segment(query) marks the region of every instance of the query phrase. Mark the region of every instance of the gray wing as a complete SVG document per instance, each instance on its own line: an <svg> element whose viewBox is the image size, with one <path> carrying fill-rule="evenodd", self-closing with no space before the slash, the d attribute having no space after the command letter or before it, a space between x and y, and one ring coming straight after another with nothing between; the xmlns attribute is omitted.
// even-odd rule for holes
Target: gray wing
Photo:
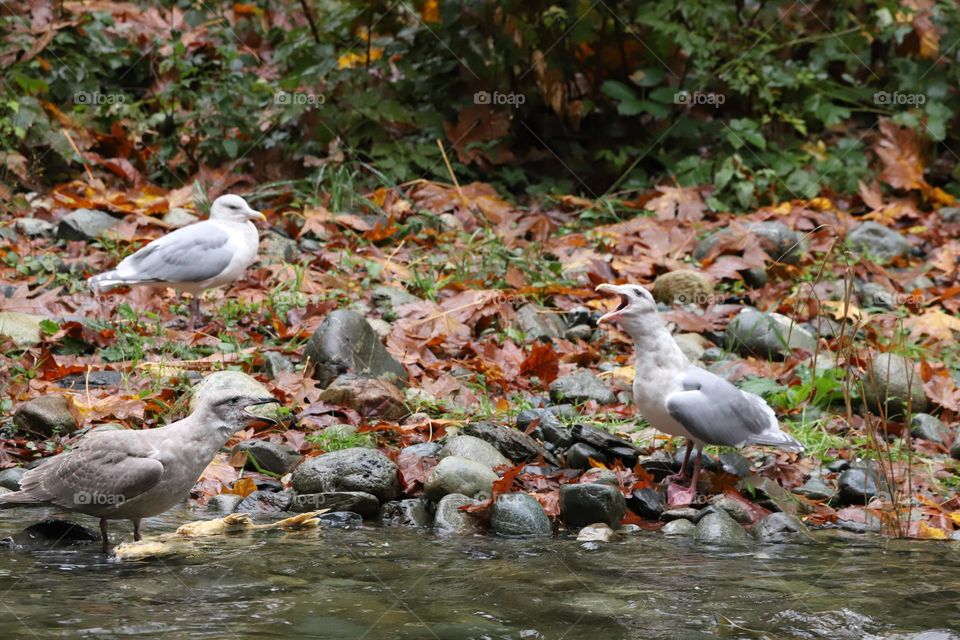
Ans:
<svg viewBox="0 0 960 640"><path fill-rule="evenodd" d="M136 278L139 282L155 282L178 283L201 282L219 275L231 261L233 254L228 245L230 237L215 221L203 221L174 231L150 243L125 259L117 266L116 273L126 281Z"/></svg>
<svg viewBox="0 0 960 640"><path fill-rule="evenodd" d="M150 457L151 450L132 432L108 432L100 436L87 437L73 450L59 455L40 466L27 472L22 479L18 502L45 502L68 508L81 508L86 505L103 509L121 505L154 487L163 476L164 468L160 461Z"/></svg>
<svg viewBox="0 0 960 640"><path fill-rule="evenodd" d="M769 442L768 434L775 433L793 440L780 431L774 412L761 398L745 393L725 380L709 372L692 366L682 376L680 380L683 390L669 394L664 401L670 415L687 429L695 438L708 444L739 446L749 442L784 446L777 442Z"/></svg>

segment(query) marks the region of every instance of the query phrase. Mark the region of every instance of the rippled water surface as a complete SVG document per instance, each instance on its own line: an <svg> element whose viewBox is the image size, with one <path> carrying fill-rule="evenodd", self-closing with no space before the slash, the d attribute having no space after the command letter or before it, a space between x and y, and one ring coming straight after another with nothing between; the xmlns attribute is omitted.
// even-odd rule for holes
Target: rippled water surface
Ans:
<svg viewBox="0 0 960 640"><path fill-rule="evenodd" d="M0 638L270 638L274 637L455 639L656 638L901 638L925 631L960 630L960 545L858 539L817 543L761 546L749 551L713 548L652 533L638 533L592 550L569 538L517 541L488 537L438 538L426 532L369 527L359 530L328 529L298 533L266 532L203 541L187 556L120 564L106 562L97 545L48 551L0 550ZM147 536L208 516L184 507L145 523ZM0 537L7 537L48 514L40 511L7 511L0 514ZM114 537L130 540L129 523L114 523ZM83 523L95 529L96 520L82 519Z"/></svg>

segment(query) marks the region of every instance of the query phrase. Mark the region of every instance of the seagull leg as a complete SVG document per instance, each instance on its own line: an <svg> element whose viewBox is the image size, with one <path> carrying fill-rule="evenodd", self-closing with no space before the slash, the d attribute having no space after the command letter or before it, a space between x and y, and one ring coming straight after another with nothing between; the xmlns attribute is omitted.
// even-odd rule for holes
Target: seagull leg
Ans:
<svg viewBox="0 0 960 640"><path fill-rule="evenodd" d="M697 446L697 457L695 461L693 475L690 487L690 490L695 497L701 468L702 460L702 446Z"/></svg>
<svg viewBox="0 0 960 640"><path fill-rule="evenodd" d="M193 294L189 307L190 313L190 318L188 326L190 330L196 329L201 319L200 306L200 300L199 295Z"/></svg>
<svg viewBox="0 0 960 640"><path fill-rule="evenodd" d="M100 518L99 524L102 540L102 549L104 554L109 554L108 524L108 520L105 518Z"/></svg>
<svg viewBox="0 0 960 640"><path fill-rule="evenodd" d="M680 471L676 474L669 475L664 478L664 481L675 482L673 481L682 480L685 476L689 461L694 445L693 440L687 439L685 452Z"/></svg>
<svg viewBox="0 0 960 640"><path fill-rule="evenodd" d="M133 525L133 529L134 541L140 542L142 538L140 531L141 520L139 519L133 519L132 521Z"/></svg>

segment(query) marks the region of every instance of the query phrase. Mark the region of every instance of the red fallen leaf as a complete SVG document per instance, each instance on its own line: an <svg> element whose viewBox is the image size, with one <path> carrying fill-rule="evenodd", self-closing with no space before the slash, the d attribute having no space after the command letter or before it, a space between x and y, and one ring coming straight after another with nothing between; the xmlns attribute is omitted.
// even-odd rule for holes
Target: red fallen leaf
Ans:
<svg viewBox="0 0 960 640"><path fill-rule="evenodd" d="M544 493L536 493L530 494L540 503L548 517L554 518L558 517L560 513L559 502L559 489Z"/></svg>
<svg viewBox="0 0 960 640"><path fill-rule="evenodd" d="M930 188L924 177L924 165L921 140L915 131L898 125L889 119L881 118L879 122L880 136L873 149L884 165L879 178L894 188L907 190L918 189L926 191Z"/></svg>
<svg viewBox="0 0 960 640"><path fill-rule="evenodd" d="M513 487L515 480L527 464L525 462L503 471L503 476L493 483L492 494L490 498L471 505L465 505L459 508L459 510L471 513L486 513L492 506L498 495L510 493ZM499 468L504 468L504 464Z"/></svg>
<svg viewBox="0 0 960 640"><path fill-rule="evenodd" d="M960 390L948 372L945 368L937 371L929 381L923 383L923 387L924 391L929 399L944 408L956 412L960 413Z"/></svg>
<svg viewBox="0 0 960 640"><path fill-rule="evenodd" d="M405 492L409 495L416 495L422 492L422 488L430 472L439 462L438 458L431 456L421 456L404 449L398 455L396 461Z"/></svg>
<svg viewBox="0 0 960 640"><path fill-rule="evenodd" d="M535 342L532 347L529 355L523 361L520 366L520 375L535 375L545 384L551 383L558 377L559 371L559 357L550 344L539 342Z"/></svg>
<svg viewBox="0 0 960 640"><path fill-rule="evenodd" d="M691 504L696 496L696 487L682 487L672 482L668 487L667 491L668 503L669 507L684 507Z"/></svg>

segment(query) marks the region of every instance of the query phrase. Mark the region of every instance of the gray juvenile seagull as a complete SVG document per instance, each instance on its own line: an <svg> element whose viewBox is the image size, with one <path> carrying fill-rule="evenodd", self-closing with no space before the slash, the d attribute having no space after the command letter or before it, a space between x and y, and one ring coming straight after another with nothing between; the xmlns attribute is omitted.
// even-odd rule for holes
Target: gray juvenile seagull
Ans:
<svg viewBox="0 0 960 640"><path fill-rule="evenodd" d="M248 407L277 402L273 397L256 397L227 389L205 398L188 417L163 427L146 430L120 430L96 431L83 437L73 449L55 456L23 475L19 491L0 495L0 508L27 506L54 506L99 518L104 552L109 551L107 525L109 519L129 519L133 522L134 539L140 541L140 519L165 512L186 497L216 453L234 433L254 421L276 421L248 412Z"/></svg>
<svg viewBox="0 0 960 640"><path fill-rule="evenodd" d="M764 400L756 395L742 391L724 379L691 364L671 335L657 310L657 305L649 291L643 286L600 284L597 291L614 293L620 297L619 305L612 311L601 317L600 321L615 321L633 338L636 348L636 375L633 385L634 400L639 412L649 424L660 431L687 439L687 446L680 472L674 478L684 478L693 447L698 448L690 490L695 491L700 472L702 447L707 444L739 447L752 444L773 446L800 453L804 448L796 439L781 431L774 412Z"/></svg>
<svg viewBox="0 0 960 640"><path fill-rule="evenodd" d="M229 284L237 279L256 259L259 242L258 230L250 220L266 220L262 213L252 209L242 197L229 194L218 197L212 205L209 219L180 228L151 242L121 261L115 269L92 277L88 281L90 288L96 292L122 285L164 285L192 295L190 306L190 327L195 328L200 315L200 296L207 289Z"/></svg>

